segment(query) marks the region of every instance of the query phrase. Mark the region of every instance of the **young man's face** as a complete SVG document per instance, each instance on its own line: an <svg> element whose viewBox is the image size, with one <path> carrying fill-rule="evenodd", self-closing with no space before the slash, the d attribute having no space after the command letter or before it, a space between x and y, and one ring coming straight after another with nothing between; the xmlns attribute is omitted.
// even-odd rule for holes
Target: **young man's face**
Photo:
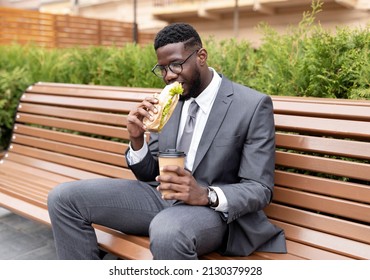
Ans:
<svg viewBox="0 0 370 280"><path fill-rule="evenodd" d="M183 98L187 99L191 97L196 97L200 94L201 90L201 74L199 66L199 58L197 49L189 49L185 50L183 43L172 43L174 44L169 44L162 47L158 48L156 52L157 56L157 65L165 66L165 70L163 79L166 84L172 83L176 81L182 83L184 89ZM182 67L182 72L177 74L173 72L169 69L168 65L173 66L174 70L176 68Z"/></svg>

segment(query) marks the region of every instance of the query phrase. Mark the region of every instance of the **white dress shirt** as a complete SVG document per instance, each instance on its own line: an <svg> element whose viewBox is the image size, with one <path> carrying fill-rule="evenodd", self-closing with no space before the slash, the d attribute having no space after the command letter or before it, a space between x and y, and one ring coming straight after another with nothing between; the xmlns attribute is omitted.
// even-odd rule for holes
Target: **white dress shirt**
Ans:
<svg viewBox="0 0 370 280"><path fill-rule="evenodd" d="M197 113L196 122L194 129L193 137L190 146L186 159L185 164L186 169L192 171L192 169L198 146L212 107L221 83L221 78L213 68L209 68L213 73L213 77L210 84L207 87L195 100L200 108ZM142 149L136 151L132 150L130 144L130 149L127 155L127 159L131 165L140 162L144 158L148 151L148 147L145 140ZM179 133L177 137L177 146L181 137L186 121L188 109L194 98L185 101L183 105L179 126ZM216 211L227 212L228 206L226 198L223 192L220 188L211 186L216 192L218 196L219 204L215 209Z"/></svg>

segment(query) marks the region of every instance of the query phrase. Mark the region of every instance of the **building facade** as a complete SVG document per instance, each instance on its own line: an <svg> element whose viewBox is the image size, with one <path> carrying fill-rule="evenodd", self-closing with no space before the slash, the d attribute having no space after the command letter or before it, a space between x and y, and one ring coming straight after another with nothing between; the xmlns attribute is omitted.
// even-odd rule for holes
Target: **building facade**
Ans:
<svg viewBox="0 0 370 280"><path fill-rule="evenodd" d="M92 18L106 19L136 23L140 31L155 33L169 22L187 22L195 26L202 36L211 36L217 39L225 39L231 37L248 40L258 46L261 35L256 28L259 23L265 22L280 32L284 32L288 26L297 24L302 18L303 12L311 10L311 0L37 0L0 0L0 5L20 8L37 10L48 13L72 14ZM317 15L317 19L324 28L335 30L336 26L364 27L370 24L370 0L322 0L323 4L322 11Z"/></svg>

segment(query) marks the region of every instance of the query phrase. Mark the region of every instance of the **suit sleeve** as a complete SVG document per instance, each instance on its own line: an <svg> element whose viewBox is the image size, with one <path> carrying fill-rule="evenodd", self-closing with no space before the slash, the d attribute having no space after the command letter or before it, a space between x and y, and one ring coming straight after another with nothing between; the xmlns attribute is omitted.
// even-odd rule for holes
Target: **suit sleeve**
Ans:
<svg viewBox="0 0 370 280"><path fill-rule="evenodd" d="M144 182L154 182L157 175L159 175L159 169L157 157L158 149L158 139L157 134L152 133L150 139L148 146L148 150L144 158L139 162L131 164L127 161L128 166L134 174L137 179ZM126 159L130 148L128 148L126 152Z"/></svg>

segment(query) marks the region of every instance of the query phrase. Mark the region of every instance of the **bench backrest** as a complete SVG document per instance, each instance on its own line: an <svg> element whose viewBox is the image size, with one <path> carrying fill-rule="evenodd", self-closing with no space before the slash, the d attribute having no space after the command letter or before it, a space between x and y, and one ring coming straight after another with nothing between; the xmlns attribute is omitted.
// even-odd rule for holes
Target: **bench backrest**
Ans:
<svg viewBox="0 0 370 280"><path fill-rule="evenodd" d="M274 201L266 210L268 216L281 226L292 239L305 239L308 244L334 252L346 252L351 257L370 258L370 160L370 101L287 98L281 97L274 97L274 104L277 142L276 161L276 171Z"/></svg>
<svg viewBox="0 0 370 280"><path fill-rule="evenodd" d="M335 100L286 97L273 97L275 115L277 148L276 155L276 184L273 203L264 210L272 222L285 229L289 246L296 246L291 241L304 240L307 245L318 248L312 254L322 254L321 258L330 257L330 252L343 254L343 258L348 257L370 259L370 142L370 101ZM38 178L52 174L55 184L70 180L104 177L134 178L125 161L124 156L128 141L128 135L126 127L126 114L146 96L160 90L153 89L43 83L37 83L27 89L21 99L17 114L12 143L7 155L8 167L18 170L21 165ZM24 198L45 208L47 191L52 187L45 183L39 194L31 196L25 191ZM289 250L301 250L293 247Z"/></svg>

